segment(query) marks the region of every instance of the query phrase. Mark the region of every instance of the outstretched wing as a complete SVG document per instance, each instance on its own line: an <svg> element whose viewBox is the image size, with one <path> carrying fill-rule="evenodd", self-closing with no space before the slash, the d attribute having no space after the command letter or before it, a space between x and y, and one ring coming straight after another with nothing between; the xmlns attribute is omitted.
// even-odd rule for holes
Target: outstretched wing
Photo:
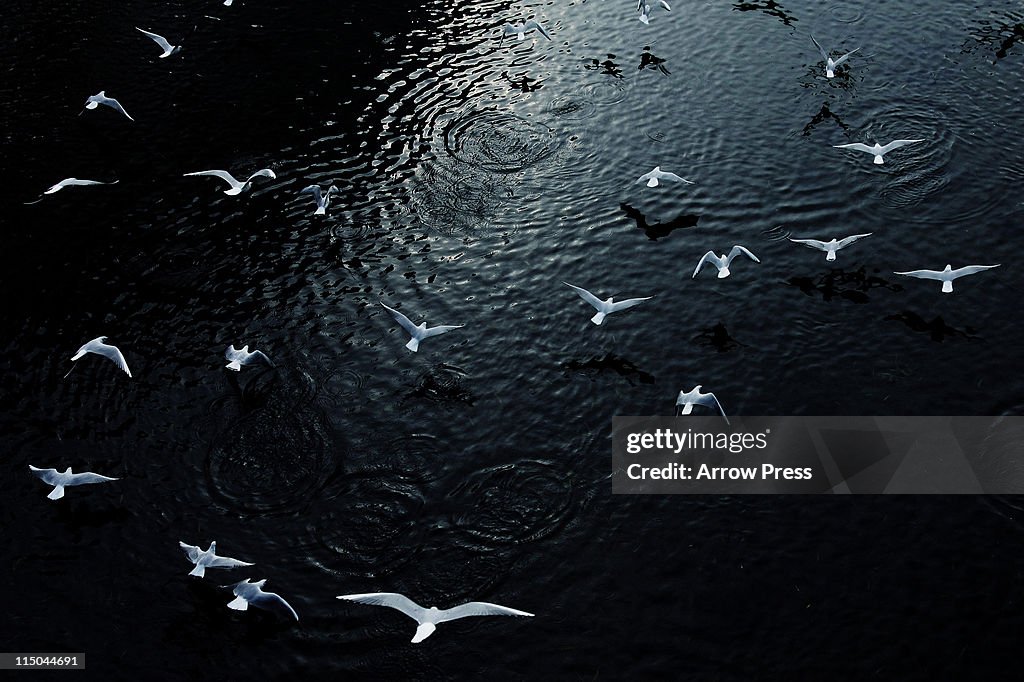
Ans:
<svg viewBox="0 0 1024 682"><path fill-rule="evenodd" d="M186 544L186 543L179 541L179 545L182 550L184 550L189 560L193 563L197 562L202 551L199 547Z"/></svg>
<svg viewBox="0 0 1024 682"><path fill-rule="evenodd" d="M446 333L453 330L463 327L465 325L441 325L434 327L425 329L422 338L424 339Z"/></svg>
<svg viewBox="0 0 1024 682"><path fill-rule="evenodd" d="M53 485L58 485L58 471L52 468L45 469L37 468L31 465L29 465L30 470L39 478L48 484Z"/></svg>
<svg viewBox="0 0 1024 682"><path fill-rule="evenodd" d="M274 367L274 364L266 354L259 350L257 350L250 354L250 357L255 357L261 360L269 366Z"/></svg>
<svg viewBox="0 0 1024 682"><path fill-rule="evenodd" d="M678 175L671 172L663 172L659 175L660 179L678 182L682 182L688 184L696 184L693 182L685 179Z"/></svg>
<svg viewBox="0 0 1024 682"><path fill-rule="evenodd" d="M633 307L653 297L642 297L640 298L627 299L612 304L609 312L616 312Z"/></svg>
<svg viewBox="0 0 1024 682"><path fill-rule="evenodd" d="M829 56L828 54L816 40L812 34L811 39L812 41L819 51L823 59L828 60Z"/></svg>
<svg viewBox="0 0 1024 682"><path fill-rule="evenodd" d="M534 29L538 30L541 34L549 40L551 40L551 37L540 23L534 20L531 20L526 22L523 26L524 30Z"/></svg>
<svg viewBox="0 0 1024 682"><path fill-rule="evenodd" d="M857 48L843 55L839 58L833 61L833 67L837 67L846 61L849 57L861 48Z"/></svg>
<svg viewBox="0 0 1024 682"><path fill-rule="evenodd" d="M656 176L656 171L652 170L642 175L638 178L634 184L646 183L650 180Z"/></svg>
<svg viewBox="0 0 1024 682"><path fill-rule="evenodd" d="M668 11L671 11L671 7L669 4L666 0L659 0L660 3L662 7Z"/></svg>
<svg viewBox="0 0 1024 682"><path fill-rule="evenodd" d="M840 249L844 248L850 244L860 239L871 235L873 233L867 233L863 234L852 235L839 240L836 244L836 249Z"/></svg>
<svg viewBox="0 0 1024 682"><path fill-rule="evenodd" d="M788 238L792 242L802 244L809 247L824 251L828 250L826 243L822 241L814 239L800 239Z"/></svg>
<svg viewBox="0 0 1024 682"><path fill-rule="evenodd" d="M590 292L580 287L575 286L563 281L563 283L575 290L580 297L600 312L604 310L604 302L599 299Z"/></svg>
<svg viewBox="0 0 1024 682"><path fill-rule="evenodd" d="M312 194L317 204L320 204L322 200L322 191L319 185L310 185L300 190L299 194L306 193Z"/></svg>
<svg viewBox="0 0 1024 682"><path fill-rule="evenodd" d="M109 477L91 472L84 472L77 474L72 474L71 479L64 485L75 485L92 484L118 480L117 478Z"/></svg>
<svg viewBox="0 0 1024 682"><path fill-rule="evenodd" d="M125 359L120 350L115 346L104 344L101 342L92 348L93 351L106 357L111 360L123 371L130 377L132 376Z"/></svg>
<svg viewBox="0 0 1024 682"><path fill-rule="evenodd" d="M273 170L268 168L264 168L254 173L247 178L247 182L251 182L254 178L259 177L265 177L273 179L277 177Z"/></svg>
<svg viewBox="0 0 1024 682"><path fill-rule="evenodd" d="M923 141L923 139L911 139L909 140L894 140L883 146L880 153L883 154L898 148L911 144Z"/></svg>
<svg viewBox="0 0 1024 682"><path fill-rule="evenodd" d="M483 616L526 616L531 617L535 614L485 602L470 602L442 611L437 619L437 623L450 621L466 617Z"/></svg>
<svg viewBox="0 0 1024 682"><path fill-rule="evenodd" d="M183 174L186 176L210 176L217 177L229 183L233 188L241 184L229 172L222 170L205 170L202 171Z"/></svg>
<svg viewBox="0 0 1024 682"><path fill-rule="evenodd" d="M208 567L215 568L229 568L251 566L255 564L227 557L215 556L207 565Z"/></svg>
<svg viewBox="0 0 1024 682"><path fill-rule="evenodd" d="M944 281L943 272L931 270L914 270L916 271L894 272L895 274L931 280Z"/></svg>
<svg viewBox="0 0 1024 682"><path fill-rule="evenodd" d="M694 401L694 404L698 404L713 408L718 410L728 424L729 420L716 396L712 393L707 393L702 395Z"/></svg>
<svg viewBox="0 0 1024 682"><path fill-rule="evenodd" d="M113 108L121 113L125 116L130 120L135 121L126 111L119 102L118 100L111 98L106 98L103 103Z"/></svg>
<svg viewBox="0 0 1024 682"><path fill-rule="evenodd" d="M760 263L760 261L754 254L744 247L740 245L734 245L727 256L727 261L731 262L737 255L744 255L755 262Z"/></svg>
<svg viewBox="0 0 1024 682"><path fill-rule="evenodd" d="M836 148L852 149L855 150L875 154L876 152L874 148L862 143L849 143L851 144L836 145L832 145ZM882 154L887 149L882 148Z"/></svg>
<svg viewBox="0 0 1024 682"><path fill-rule="evenodd" d="M992 268L999 267L1000 263L996 265L981 265L965 266L951 271L949 274L953 279L968 275L975 274Z"/></svg>
<svg viewBox="0 0 1024 682"><path fill-rule="evenodd" d="M403 595L396 593L365 593L358 594L336 596L339 599L373 605L384 606L398 610L420 623L426 611L424 608Z"/></svg>
<svg viewBox="0 0 1024 682"><path fill-rule="evenodd" d="M173 48L165 38L157 34L136 27L136 29L149 37L157 43L163 50L168 51L172 50Z"/></svg>
<svg viewBox="0 0 1024 682"><path fill-rule="evenodd" d="M714 261L718 259L717 258L713 251L707 251L701 259L697 265L695 269L691 278L695 278L705 264L710 260Z"/></svg>
<svg viewBox="0 0 1024 682"><path fill-rule="evenodd" d="M290 614L297 622L299 618L293 607L277 593L269 592L265 592L261 590L257 590L257 592L248 599L249 603L260 608L271 611Z"/></svg>
<svg viewBox="0 0 1024 682"><path fill-rule="evenodd" d="M417 326L412 323L410 319L400 312L389 307L381 302L381 304L385 309L389 311L396 321L410 334L415 336L418 332Z"/></svg>

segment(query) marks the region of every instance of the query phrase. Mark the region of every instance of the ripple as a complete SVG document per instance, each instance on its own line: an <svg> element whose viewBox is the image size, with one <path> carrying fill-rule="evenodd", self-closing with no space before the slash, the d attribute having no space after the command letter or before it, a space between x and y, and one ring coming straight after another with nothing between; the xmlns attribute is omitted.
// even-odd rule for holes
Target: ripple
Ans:
<svg viewBox="0 0 1024 682"><path fill-rule="evenodd" d="M850 7L844 4L837 4L829 8L829 13L834 21L841 23L851 24L861 21L865 15L862 9Z"/></svg>
<svg viewBox="0 0 1024 682"><path fill-rule="evenodd" d="M445 235L472 233L490 224L498 215L499 211L513 193L513 187L505 177L461 171L438 163L428 165L414 181L410 199L412 210L423 224Z"/></svg>
<svg viewBox="0 0 1024 682"><path fill-rule="evenodd" d="M360 448L363 454L358 462L354 462L352 472L359 473L385 474L406 482L425 482L434 480L442 475L447 450L440 438L427 434L413 434L375 443L363 443Z"/></svg>
<svg viewBox="0 0 1024 682"><path fill-rule="evenodd" d="M554 154L561 147L561 142L552 129L545 125L508 113L491 110L478 110L452 120L444 129L444 143L446 151L457 160L490 172L506 174L520 172L535 165Z"/></svg>
<svg viewBox="0 0 1024 682"><path fill-rule="evenodd" d="M583 93L578 90L577 92L556 97L548 107L548 113L561 120L572 121L578 121L592 118L597 112L597 105Z"/></svg>
<svg viewBox="0 0 1024 682"><path fill-rule="evenodd" d="M585 84L578 89L580 96L598 105L610 105L619 103L625 100L631 89L631 81L624 79L607 77L598 81Z"/></svg>

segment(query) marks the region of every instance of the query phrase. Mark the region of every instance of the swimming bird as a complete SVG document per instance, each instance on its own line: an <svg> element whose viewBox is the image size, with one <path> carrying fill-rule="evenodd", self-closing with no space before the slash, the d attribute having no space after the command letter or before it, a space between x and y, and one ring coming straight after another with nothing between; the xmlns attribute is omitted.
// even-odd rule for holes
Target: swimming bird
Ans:
<svg viewBox="0 0 1024 682"><path fill-rule="evenodd" d="M216 541L212 541L208 549L204 550L197 546L193 546L179 541L179 546L185 551L189 561L193 563L196 567L188 574L197 577L204 577L206 568L230 568L250 566L255 564L231 558L216 555Z"/></svg>
<svg viewBox="0 0 1024 682"><path fill-rule="evenodd" d="M819 51L826 63L826 77L832 79L835 75L834 70L848 59L849 57L860 49L859 47L843 55L839 58L834 60L811 35L812 41Z"/></svg>
<svg viewBox="0 0 1024 682"><path fill-rule="evenodd" d="M734 245L728 255L723 254L719 256L712 251L708 251L701 259L697 265L691 278L695 278L705 264L709 263L718 268L718 278L724 278L730 275L729 266L735 257L741 254L760 264L760 261L754 254L744 247L739 245Z"/></svg>
<svg viewBox="0 0 1024 682"><path fill-rule="evenodd" d="M230 361L225 367L236 371L240 371L242 365L246 365L255 364L261 362L271 367L275 366L266 354L259 350L248 352L248 345L243 346L240 350L235 348L232 343L226 350L224 357Z"/></svg>
<svg viewBox="0 0 1024 682"><path fill-rule="evenodd" d="M98 94L88 97L85 104L85 109L96 109L101 104L112 108L120 112L130 120L135 120L130 116L116 99L110 98L105 95L105 91L100 91Z"/></svg>
<svg viewBox="0 0 1024 682"><path fill-rule="evenodd" d="M541 24L535 20L529 20L521 24L509 24L504 26L501 41L505 36L512 35L516 35L517 39L521 41L525 39L525 34L533 30L538 30L546 39L551 40L551 37Z"/></svg>
<svg viewBox="0 0 1024 682"><path fill-rule="evenodd" d="M876 142L872 147L862 143L855 143L839 145L832 145L836 148L851 149L868 153L875 155L872 163L880 165L884 163L883 155L895 149L911 144L923 141L923 139L909 139L905 140L894 140L883 146Z"/></svg>
<svg viewBox="0 0 1024 682"><path fill-rule="evenodd" d="M114 481L119 479L101 475L91 472L73 474L70 466L62 473L53 468L43 469L29 465L30 470L39 478L55 488L47 495L48 499L57 500L64 496L66 487Z"/></svg>
<svg viewBox="0 0 1024 682"><path fill-rule="evenodd" d="M659 181L663 181L682 182L688 184L696 184L693 182L685 179L673 173L662 171L658 165L653 170L639 177L635 184L646 182L646 187L655 187L659 185Z"/></svg>
<svg viewBox="0 0 1024 682"><path fill-rule="evenodd" d="M304 188L298 193L308 193L312 194L317 206L314 215L324 215L329 204L331 194L335 192L340 192L336 186L332 184L325 193L321 190L320 186L314 184Z"/></svg>
<svg viewBox="0 0 1024 682"><path fill-rule="evenodd" d="M460 328L466 325L443 325L427 329L425 321L418 326L413 324L409 318L397 310L391 308L381 302L382 306L391 313L394 318L412 337L405 347L412 351L417 353L419 344L422 340Z"/></svg>
<svg viewBox="0 0 1024 682"><path fill-rule="evenodd" d="M436 607L424 608L403 595L396 593L368 593L337 596L338 599L393 608L414 619L419 624L411 643L419 643L431 635L435 630L437 624L471 616L523 616L532 617L534 614L486 602L470 602L448 609L441 610Z"/></svg>
<svg viewBox="0 0 1024 682"><path fill-rule="evenodd" d="M645 24L649 24L650 13L652 9L652 5L648 4L647 0L639 0L637 8L640 13L639 20ZM671 11L671 7L666 0L659 0L659 4L667 11Z"/></svg>
<svg viewBox="0 0 1024 682"><path fill-rule="evenodd" d="M231 609L245 611L251 605L266 610L283 614L290 614L297 622L300 618L289 603L276 593L263 591L262 587L266 582L266 578L253 583L252 584L248 578L233 585L233 593L237 597L226 605Z"/></svg>
<svg viewBox="0 0 1024 682"><path fill-rule="evenodd" d="M692 413L692 409L696 405L706 406L717 410L729 425L729 420L716 396L712 392L704 393L701 392L702 385L696 385L693 389L688 392L681 390L678 395L676 403L676 407L682 409L678 411L678 415L688 415Z"/></svg>
<svg viewBox="0 0 1024 682"><path fill-rule="evenodd" d="M1000 266L1002 264L988 265L977 265L965 266L952 271L951 264L947 264L943 271L929 270L919 270L903 272L895 272L895 274L924 279L938 280L942 282L942 293L953 293L953 280L965 276L974 274Z"/></svg>
<svg viewBox="0 0 1024 682"><path fill-rule="evenodd" d="M826 261L835 261L837 251L847 246L860 239L871 235L873 233L866 233L848 236L840 240L834 238L827 242L814 239L798 239L790 238L791 242L803 244L811 248L827 252Z"/></svg>
<svg viewBox="0 0 1024 682"><path fill-rule="evenodd" d="M265 177L273 179L277 177L273 170L266 168L254 173L243 182L237 181L229 172L222 170L207 170L183 174L186 176L213 176L225 180L231 187L223 192L227 195L237 195L250 187L252 181L257 177Z"/></svg>
<svg viewBox="0 0 1024 682"><path fill-rule="evenodd" d="M172 46L164 37L137 27L135 28L155 41L164 51L158 58L165 58L180 51L182 46Z"/></svg>
<svg viewBox="0 0 1024 682"><path fill-rule="evenodd" d="M575 290L580 297L594 307L598 312L590 320L596 325L601 325L607 315L636 306L642 302L648 300L653 297L647 297L628 299L618 302L614 302L614 298L610 297L603 301L599 299L590 292L580 287L572 285L567 282L562 282Z"/></svg>
<svg viewBox="0 0 1024 682"><path fill-rule="evenodd" d="M76 361L88 353L94 353L106 357L112 361L123 371L130 377L132 376L124 357L120 350L115 346L104 343L106 336L102 336L94 339L81 346L71 360Z"/></svg>

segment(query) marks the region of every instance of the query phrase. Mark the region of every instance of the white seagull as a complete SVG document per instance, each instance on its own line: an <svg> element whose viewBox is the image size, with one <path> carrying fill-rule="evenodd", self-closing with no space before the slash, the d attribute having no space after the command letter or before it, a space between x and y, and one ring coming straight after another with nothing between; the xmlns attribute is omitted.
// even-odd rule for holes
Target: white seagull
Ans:
<svg viewBox="0 0 1024 682"><path fill-rule="evenodd" d="M814 239L798 239L790 238L791 242L802 244L808 247L827 252L826 261L835 261L837 251L847 246L860 239L871 235L871 233L860 234L852 235L839 240L834 238L827 242Z"/></svg>
<svg viewBox="0 0 1024 682"><path fill-rule="evenodd" d="M189 561L196 565L189 575L204 578L206 568L230 568L250 566L255 564L231 558L216 555L216 541L212 541L208 549L204 550L197 546L193 546L179 541L179 546L185 551Z"/></svg>
<svg viewBox="0 0 1024 682"><path fill-rule="evenodd" d="M419 643L431 635L435 630L437 624L471 616L523 616L532 617L534 614L486 602L470 602L448 609L441 610L436 607L424 608L403 595L396 593L368 593L337 596L338 599L373 605L384 606L395 609L414 619L419 624L411 643Z"/></svg>
<svg viewBox="0 0 1024 682"><path fill-rule="evenodd" d="M849 52L834 60L811 35L812 41L819 51L826 63L826 77L832 79L835 75L834 70L846 61L849 57L860 49L859 47Z"/></svg>
<svg viewBox="0 0 1024 682"><path fill-rule="evenodd" d="M116 99L110 98L105 95L105 91L100 91L98 94L88 97L85 104L85 109L96 109L101 104L108 106L120 112L130 120L135 120L130 116Z"/></svg>
<svg viewBox="0 0 1024 682"><path fill-rule="evenodd" d="M81 346L76 353L71 359L73 362L78 360L88 353L94 353L105 357L111 360L123 371L130 377L132 376L124 357L120 350L115 346L104 343L106 336L102 336L94 339Z"/></svg>
<svg viewBox="0 0 1024 682"><path fill-rule="evenodd" d="M250 605L267 610L290 615L298 622L298 615L288 602L276 593L262 591L262 587L266 582L266 578L251 584L248 578L233 585L233 593L237 597L226 605L235 610L246 611Z"/></svg>
<svg viewBox="0 0 1024 682"><path fill-rule="evenodd" d="M53 468L43 469L29 465L30 470L39 478L55 488L47 495L48 499L55 500L61 499L65 493L65 487L114 481L119 479L101 475L91 472L73 474L70 466L62 473Z"/></svg>
<svg viewBox="0 0 1024 682"><path fill-rule="evenodd" d="M690 415L694 406L699 405L706 406L718 410L727 423L729 425L729 420L716 396L712 392L704 393L700 391L702 385L696 385L691 391L687 392L681 390L678 395L676 403L677 408L681 406L681 410L679 410L679 415Z"/></svg>
<svg viewBox="0 0 1024 682"><path fill-rule="evenodd" d="M712 251L708 251L701 259L697 265L691 278L695 278L705 264L709 263L715 266L718 270L718 278L726 278L731 274L729 268L731 263L735 257L741 254L760 264L760 261L754 254L744 247L739 245L734 245L728 255L723 254L719 256Z"/></svg>
<svg viewBox="0 0 1024 682"><path fill-rule="evenodd" d="M43 192L39 199L31 202L24 202L28 205L35 204L42 200L42 195L46 195L55 193L68 186L78 186L101 185L117 184L117 180L110 182L104 182L89 180L85 180L71 177L73 178L67 178L55 184Z"/></svg>
<svg viewBox="0 0 1024 682"><path fill-rule="evenodd" d="M517 39L521 41L525 39L525 34L533 30L538 30L546 39L551 40L551 37L541 24L535 20L529 20L521 24L508 24L503 27L502 41L507 35L516 35Z"/></svg>
<svg viewBox="0 0 1024 682"><path fill-rule="evenodd" d="M405 347L412 351L417 353L419 344L424 339L451 331L466 325L443 325L427 329L425 321L418 326L413 324L409 318L397 310L391 308L381 302L382 306L391 313L394 318L412 337Z"/></svg>
<svg viewBox="0 0 1024 682"><path fill-rule="evenodd" d="M911 144L924 141L923 139L909 139L905 140L894 140L883 146L876 142L872 147L862 143L855 143L839 145L832 145L836 148L851 149L868 153L874 155L873 163L879 165L884 164L883 155L895 149Z"/></svg>
<svg viewBox="0 0 1024 682"><path fill-rule="evenodd" d="M562 282L575 290L580 297L594 307L598 312L590 320L596 325L601 325L607 315L636 306L642 302L648 300L653 297L647 297L628 299L619 302L615 302L613 296L603 301L598 298L590 292L567 282Z"/></svg>
<svg viewBox="0 0 1024 682"><path fill-rule="evenodd" d="M657 187L660 181L682 182L688 184L696 184L693 182L685 179L673 173L662 171L658 165L653 170L639 177L635 184L646 183L646 187Z"/></svg>
<svg viewBox="0 0 1024 682"><path fill-rule="evenodd" d="M649 24L650 13L652 9L652 5L648 4L647 0L639 0L637 9L640 13L639 20L645 24ZM659 0L659 4L667 11L671 11L671 7L666 0Z"/></svg>
<svg viewBox="0 0 1024 682"><path fill-rule="evenodd" d="M942 282L942 293L953 293L953 280L960 277L974 274L1000 266L1002 264L990 265L976 265L966 266L953 270L948 263L942 271L930 270L919 270L903 272L895 272L895 274L924 279L938 280Z"/></svg>
<svg viewBox="0 0 1024 682"><path fill-rule="evenodd" d="M314 215L324 215L329 204L331 193L340 192L336 186L332 184L325 193L321 190L320 186L314 184L303 188L299 193L307 193L312 194L317 206Z"/></svg>
<svg viewBox="0 0 1024 682"><path fill-rule="evenodd" d="M240 371L242 365L246 365L255 364L261 362L271 367L275 366L266 354L259 350L248 352L248 345L243 346L240 350L235 348L233 344L226 349L225 358L230 361L224 367L236 371Z"/></svg>
<svg viewBox="0 0 1024 682"><path fill-rule="evenodd" d="M155 33L150 32L140 28L136 27L136 29L155 41L164 51L158 58L165 58L180 51L182 46L172 46L166 38Z"/></svg>
<svg viewBox="0 0 1024 682"><path fill-rule="evenodd" d="M207 170L183 174L186 176L212 176L220 178L224 180L230 185L230 189L224 191L225 194L233 196L239 194L250 187L252 180L258 177L265 177L273 179L277 177L273 170L265 168L254 173L243 182L237 181L229 172L222 170Z"/></svg>

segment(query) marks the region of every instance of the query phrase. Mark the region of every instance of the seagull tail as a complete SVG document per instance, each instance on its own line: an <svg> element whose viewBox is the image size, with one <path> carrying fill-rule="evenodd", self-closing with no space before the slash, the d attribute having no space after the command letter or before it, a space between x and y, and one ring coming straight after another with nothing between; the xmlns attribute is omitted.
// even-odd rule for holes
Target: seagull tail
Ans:
<svg viewBox="0 0 1024 682"><path fill-rule="evenodd" d="M731 273L728 267L727 267L720 269L718 273L718 278L724 278L728 277Z"/></svg>
<svg viewBox="0 0 1024 682"><path fill-rule="evenodd" d="M194 576L202 578L205 574L205 567L201 565L196 565L194 569L189 573L190 576Z"/></svg>
<svg viewBox="0 0 1024 682"><path fill-rule="evenodd" d="M230 361L225 367L232 370L236 371L240 371L241 367L240 363L237 361Z"/></svg>
<svg viewBox="0 0 1024 682"><path fill-rule="evenodd" d="M56 500L60 499L64 497L65 489L63 485L56 485L47 497L52 500Z"/></svg>
<svg viewBox="0 0 1024 682"><path fill-rule="evenodd" d="M237 597L226 605L233 610L247 611L249 603L241 597Z"/></svg>
<svg viewBox="0 0 1024 682"><path fill-rule="evenodd" d="M596 325L601 325L604 320L607 314L603 312L598 312L591 318L591 322Z"/></svg>
<svg viewBox="0 0 1024 682"><path fill-rule="evenodd" d="M835 261L836 259L836 252L834 251L828 251L827 253L826 260L829 261Z"/></svg>
<svg viewBox="0 0 1024 682"><path fill-rule="evenodd" d="M953 285L952 281L944 281L942 285L942 290L941 288L942 293L953 293Z"/></svg>
<svg viewBox="0 0 1024 682"><path fill-rule="evenodd" d="M424 623L419 625L413 638L410 643L419 643L431 635L436 630L436 625L432 623Z"/></svg>
<svg viewBox="0 0 1024 682"><path fill-rule="evenodd" d="M413 338L404 346L408 349L413 352L417 352L420 340L415 338Z"/></svg>
<svg viewBox="0 0 1024 682"><path fill-rule="evenodd" d="M883 156L879 155L875 155L873 160L873 164L880 165L884 164Z"/></svg>
<svg viewBox="0 0 1024 682"><path fill-rule="evenodd" d="M326 206L321 206L316 209L314 215L325 215L326 211Z"/></svg>
<svg viewBox="0 0 1024 682"><path fill-rule="evenodd" d="M648 180L646 187L655 187L659 185L659 182L657 178L653 177Z"/></svg>

